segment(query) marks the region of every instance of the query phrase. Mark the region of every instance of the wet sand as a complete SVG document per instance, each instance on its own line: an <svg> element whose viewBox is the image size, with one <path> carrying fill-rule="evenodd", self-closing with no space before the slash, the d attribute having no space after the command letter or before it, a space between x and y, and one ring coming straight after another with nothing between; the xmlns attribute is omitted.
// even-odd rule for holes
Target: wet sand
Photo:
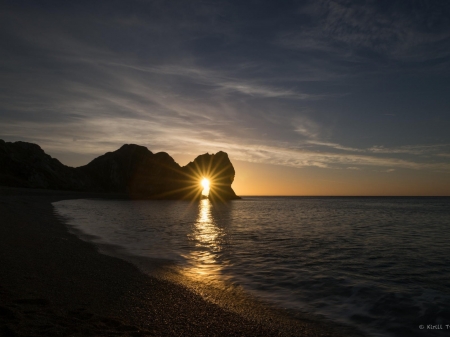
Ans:
<svg viewBox="0 0 450 337"><path fill-rule="evenodd" d="M264 317L250 314L244 316L207 301L187 288L171 282L143 274L133 265L117 258L101 254L93 244L81 240L69 233L66 227L55 214L51 203L59 200L97 197L108 198L112 196L81 193L9 188L0 187L0 336L344 336L357 335L344 328L306 320L301 320L273 314L268 309Z"/></svg>

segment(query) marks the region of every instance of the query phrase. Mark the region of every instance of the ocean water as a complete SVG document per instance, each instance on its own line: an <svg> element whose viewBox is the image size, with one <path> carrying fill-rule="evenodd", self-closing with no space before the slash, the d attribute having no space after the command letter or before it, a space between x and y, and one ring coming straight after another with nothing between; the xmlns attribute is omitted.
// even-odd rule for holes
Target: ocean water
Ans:
<svg viewBox="0 0 450 337"><path fill-rule="evenodd" d="M188 276L205 283L224 282L229 285L243 288L247 292L274 305L355 327L369 336L450 336L450 198L288 197L246 197L240 200L214 205L207 199L194 203L176 201L65 200L53 204L58 214L64 217L69 225L95 238L94 242L119 246L129 254L152 260L166 260L176 264Z"/></svg>

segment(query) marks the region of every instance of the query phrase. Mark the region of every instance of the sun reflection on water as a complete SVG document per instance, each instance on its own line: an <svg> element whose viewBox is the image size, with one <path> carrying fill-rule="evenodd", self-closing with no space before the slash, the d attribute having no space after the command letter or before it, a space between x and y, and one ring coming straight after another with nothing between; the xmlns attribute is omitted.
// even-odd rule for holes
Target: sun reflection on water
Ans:
<svg viewBox="0 0 450 337"><path fill-rule="evenodd" d="M190 266L186 272L190 277L197 278L202 278L204 282L206 278L215 278L220 273L221 267L218 261L218 257L222 250L222 244L224 235L224 231L218 227L211 212L212 206L210 200L204 199L199 202L199 211L197 219L194 225L192 233L189 234L189 238L194 246L188 257L187 257L190 263Z"/></svg>

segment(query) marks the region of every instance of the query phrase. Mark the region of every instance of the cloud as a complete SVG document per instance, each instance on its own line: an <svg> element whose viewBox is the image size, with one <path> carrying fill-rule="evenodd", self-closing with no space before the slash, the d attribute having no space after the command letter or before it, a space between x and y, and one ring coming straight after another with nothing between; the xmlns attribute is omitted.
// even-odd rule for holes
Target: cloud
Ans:
<svg viewBox="0 0 450 337"><path fill-rule="evenodd" d="M66 124L43 124L28 122L17 125L9 124L0 132L9 139L14 138L24 139L23 134L34 132L33 140L37 141L47 152L70 152L97 155L116 149L125 143L135 143L147 146L153 152L164 151L174 154L190 154L194 156L206 152L214 153L221 150L228 152L232 159L258 163L278 165L300 168L308 167L360 169L370 167L387 167L387 173L395 169L432 170L450 171L450 163L431 163L414 161L395 158L375 157L370 155L320 152L300 148L296 149L289 148L287 144L258 144L250 143L245 139L235 139L231 142L228 136L221 131L205 130L201 131L190 125L181 125L165 128L161 123L136 119L117 118L112 120L104 118L87 119L83 124L70 123Z"/></svg>
<svg viewBox="0 0 450 337"><path fill-rule="evenodd" d="M320 146L332 148L334 149L347 151L354 152L363 152L366 150L350 147L345 146L335 143L326 142L318 141L311 141L311 140L307 142L307 143Z"/></svg>
<svg viewBox="0 0 450 337"><path fill-rule="evenodd" d="M308 139L318 139L322 132L323 132L322 129L317 123L310 119L304 116L295 116L297 117L293 118L292 123L294 127L294 131L299 134ZM315 142L310 140L311 144Z"/></svg>
<svg viewBox="0 0 450 337"><path fill-rule="evenodd" d="M396 147L389 147L389 148L382 146L374 146L368 149L369 152L384 154L401 154L424 155L429 155L436 154L436 151L440 151L444 148L450 148L450 144L432 144L430 145L408 145Z"/></svg>
<svg viewBox="0 0 450 337"><path fill-rule="evenodd" d="M206 152L228 151L233 159L301 168L306 167L361 169L366 168L448 170L448 145L401 145L383 142L383 133L379 132L371 144L358 144L359 138L343 141L332 130L340 127L340 134L351 132L350 120L371 131L373 122L360 111L356 97L349 94L348 77L366 74L385 59L394 60L393 64L447 57L448 29L444 27L433 34L416 23L413 18L402 16L396 11L383 13L375 2L350 7L339 1L319 1L300 8L299 15L307 15L312 24L306 25L290 12L278 17L268 12L269 21L251 6L232 13L230 3L211 5L199 3L168 7L164 2L135 4L143 11L123 12L112 4L107 14L97 18L88 13L88 8L60 9L55 12L19 10L1 14L1 27L6 43L0 54L2 80L0 94L0 136L9 140L26 140L39 143L45 149L55 153L72 152L94 156L119 148L124 142L146 145L150 150L197 155ZM368 95L365 81L352 84L357 94ZM376 75L367 81L378 84ZM287 17L296 23L280 22ZM186 8L194 9L192 18ZM443 20L438 12L436 22ZM359 108L351 110L353 103Z"/></svg>
<svg viewBox="0 0 450 337"><path fill-rule="evenodd" d="M315 54L330 69L348 69L349 61L352 68L358 67L359 71L377 66L380 72L380 66L386 68L399 67L399 62L404 65L413 62L428 62L433 60L434 64L428 64L426 68L435 67L439 64L448 64L448 59L450 55L450 27L448 17L450 13L450 6L445 2L438 3L416 2L409 4L398 1L383 4L378 1L365 1L360 3L336 0L309 1L307 5L299 6L298 13L300 17L307 17L312 24L299 29L287 30L279 32L275 40L276 44L285 48ZM328 63L331 59L335 60L332 64ZM333 54L332 58L325 55Z"/></svg>
<svg viewBox="0 0 450 337"><path fill-rule="evenodd" d="M300 168L305 167L336 168L350 167L354 168L373 167L382 167L410 169L419 170L423 169L432 170L450 170L450 163L427 163L395 158L377 157L365 155L320 152L298 149L292 149L267 145L265 146L257 146L246 144L245 147L227 144L222 144L223 147L228 149L237 159L242 160L294 167Z"/></svg>
<svg viewBox="0 0 450 337"><path fill-rule="evenodd" d="M251 96L256 96L266 98L287 98L303 100L312 99L321 99L327 95L316 95L304 93L293 90L274 87L259 83L254 80L242 79L238 78L231 73L225 73L215 70L210 70L202 68L198 66L191 66L169 65L154 67L142 67L124 64L112 63L109 65L132 69L143 72L167 75L178 77L183 77L193 82L205 85L211 86L214 91L224 93L233 92Z"/></svg>

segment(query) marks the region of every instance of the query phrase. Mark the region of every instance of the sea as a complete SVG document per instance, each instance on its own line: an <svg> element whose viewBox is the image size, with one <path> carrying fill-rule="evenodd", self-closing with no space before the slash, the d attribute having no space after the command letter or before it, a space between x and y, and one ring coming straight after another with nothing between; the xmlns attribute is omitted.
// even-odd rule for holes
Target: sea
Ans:
<svg viewBox="0 0 450 337"><path fill-rule="evenodd" d="M318 319L353 327L367 336L450 336L450 198L442 197L249 197L222 203L213 203L207 199L195 202L182 201L81 199L60 201L52 204L56 211L75 232L99 245L119 247L119 255L137 257L141 268L143 260L151 264L174 266L187 278L211 286L223 284L225 289L240 289L260 301L290 312L305 313Z"/></svg>

